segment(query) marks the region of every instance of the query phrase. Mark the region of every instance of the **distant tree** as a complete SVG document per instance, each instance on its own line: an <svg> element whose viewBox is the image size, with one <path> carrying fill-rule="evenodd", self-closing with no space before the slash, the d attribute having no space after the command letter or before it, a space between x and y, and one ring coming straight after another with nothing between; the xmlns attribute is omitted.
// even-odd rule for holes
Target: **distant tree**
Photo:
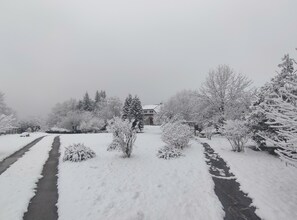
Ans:
<svg viewBox="0 0 297 220"><path fill-rule="evenodd" d="M131 111L131 107L133 99L131 94L129 94L127 98L125 100L122 112L122 117L125 121L126 119L130 122L132 121L133 115Z"/></svg>
<svg viewBox="0 0 297 220"><path fill-rule="evenodd" d="M65 101L66 102L56 104L52 110L48 117L47 124L49 128L55 127L59 124L60 124L63 119L67 116L69 112L76 112L77 110L77 101L73 99L69 99L71 100Z"/></svg>
<svg viewBox="0 0 297 220"><path fill-rule="evenodd" d="M86 92L82 102L82 110L86 111L90 111L90 112L94 110L94 109L93 105L94 106L93 102L90 98L87 92Z"/></svg>
<svg viewBox="0 0 297 220"><path fill-rule="evenodd" d="M97 116L105 121L111 120L114 117L120 117L121 115L123 105L120 99L116 97L109 97L111 98L107 98L105 102L103 102L100 108L96 113Z"/></svg>
<svg viewBox="0 0 297 220"><path fill-rule="evenodd" d="M95 99L93 100L95 100L95 104L99 103L101 99L99 91L97 90L95 95Z"/></svg>
<svg viewBox="0 0 297 220"><path fill-rule="evenodd" d="M11 115L11 114L15 115L15 114L12 109L7 106L4 98L4 94L0 92L0 115L2 114L7 115Z"/></svg>
<svg viewBox="0 0 297 220"><path fill-rule="evenodd" d="M170 99L161 106L160 110L157 114L156 120L160 123L162 123L167 122L173 118L178 118L179 120L192 121L198 121L200 115L201 109L200 105L199 107L200 101L197 92L190 90L184 90L171 97Z"/></svg>
<svg viewBox="0 0 297 220"><path fill-rule="evenodd" d="M143 112L142 105L140 99L136 96L135 96L132 101L131 106L130 113L132 116L134 120L133 123L133 127L135 127L137 126L140 131L142 130L144 126L143 117Z"/></svg>
<svg viewBox="0 0 297 220"><path fill-rule="evenodd" d="M1 114L0 117L0 134L6 133L8 131L14 128L16 128L15 124L16 122L16 117L15 119L14 115L9 115Z"/></svg>
<svg viewBox="0 0 297 220"><path fill-rule="evenodd" d="M216 125L222 125L225 120L232 119L239 119L249 111L249 107L251 102L252 94L252 90L250 89L251 81L244 76L240 74L235 73L229 66L225 65L219 65L216 70L211 70L204 84L199 93L201 104L204 110L203 113L205 119L212 122Z"/></svg>

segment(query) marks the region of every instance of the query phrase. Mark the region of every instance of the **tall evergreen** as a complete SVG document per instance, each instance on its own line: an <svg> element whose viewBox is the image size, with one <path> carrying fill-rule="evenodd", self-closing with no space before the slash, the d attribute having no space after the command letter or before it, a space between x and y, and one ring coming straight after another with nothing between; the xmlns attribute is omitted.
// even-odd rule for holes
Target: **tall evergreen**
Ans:
<svg viewBox="0 0 297 220"><path fill-rule="evenodd" d="M93 111L93 105L92 101L89 97L88 93L86 92L82 102L82 109L85 111Z"/></svg>
<svg viewBox="0 0 297 220"><path fill-rule="evenodd" d="M100 94L98 90L97 90L95 95L95 99L94 99L96 104L100 102Z"/></svg>
<svg viewBox="0 0 297 220"><path fill-rule="evenodd" d="M133 117L132 113L131 112L131 107L133 99L131 94L129 94L127 98L125 100L123 108L123 112L122 117L124 120L128 119L131 123L131 121Z"/></svg>
<svg viewBox="0 0 297 220"><path fill-rule="evenodd" d="M296 77L296 72L294 72L294 65L295 61L286 54L282 59L282 63L277 66L282 69L280 71L273 79L272 77L271 82L262 87L258 93L256 99L253 103L251 108L252 110L251 114L247 117L248 124L252 133L252 137L254 141L256 141L259 146L266 146L265 140L263 136L269 137L273 139L277 134L277 128L271 126L267 123L269 119L268 120L267 114L270 110L271 99L270 98L271 94L275 94L280 95L280 91L287 85L285 84L293 78L291 77ZM287 98L282 96L283 100Z"/></svg>
<svg viewBox="0 0 297 220"><path fill-rule="evenodd" d="M134 125L136 125L137 123L137 125L140 131L141 130L142 130L144 125L143 120L143 112L142 105L140 99L136 96L135 96L132 101L131 106L131 114L133 115L134 121Z"/></svg>

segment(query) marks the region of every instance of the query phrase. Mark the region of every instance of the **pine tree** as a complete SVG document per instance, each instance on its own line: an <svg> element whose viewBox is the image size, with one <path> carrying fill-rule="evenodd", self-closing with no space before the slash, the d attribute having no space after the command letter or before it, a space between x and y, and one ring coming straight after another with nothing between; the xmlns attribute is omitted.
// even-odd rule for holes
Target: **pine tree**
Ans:
<svg viewBox="0 0 297 220"><path fill-rule="evenodd" d="M280 94L283 100L287 99L281 91L285 88L286 84L296 77L296 72L294 72L294 65L295 61L286 54L282 59L282 63L277 66L282 69L271 81L271 82L262 87L257 95L257 99L253 103L251 108L252 112L247 119L250 130L252 134L252 139L257 142L258 146L266 146L266 138L263 137L268 137L272 139L278 135L278 129L274 126L270 126L269 122L268 114L271 110L270 106L274 103L272 103L271 94L279 96ZM296 95L297 93L295 90L294 94Z"/></svg>
<svg viewBox="0 0 297 220"><path fill-rule="evenodd" d="M88 93L86 91L86 93L83 99L82 103L82 107L84 111L93 111L93 106L92 101L89 97Z"/></svg>
<svg viewBox="0 0 297 220"><path fill-rule="evenodd" d="M95 104L99 103L100 101L100 95L98 90L97 90L95 95L95 99L93 100L95 100Z"/></svg>
<svg viewBox="0 0 297 220"><path fill-rule="evenodd" d="M135 96L132 101L131 108L131 114L133 115L134 123L133 121L134 127L137 125L139 130L141 131L143 128L143 112L142 105L140 99L136 96Z"/></svg>
<svg viewBox="0 0 297 220"><path fill-rule="evenodd" d="M133 117L133 115L131 113L131 106L133 99L131 94L129 94L124 103L123 110L122 119L126 120L127 118L129 121L130 123Z"/></svg>

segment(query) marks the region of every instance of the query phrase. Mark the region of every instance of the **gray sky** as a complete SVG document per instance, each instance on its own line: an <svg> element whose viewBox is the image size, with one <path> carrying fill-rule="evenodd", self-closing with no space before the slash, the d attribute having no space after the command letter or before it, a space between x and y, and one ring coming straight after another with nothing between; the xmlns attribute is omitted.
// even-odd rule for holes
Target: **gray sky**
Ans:
<svg viewBox="0 0 297 220"><path fill-rule="evenodd" d="M294 49L297 45L297 0L206 0L202 1L194 0L66 0L7 0L0 3L0 90L6 94L6 101L20 116L33 115L46 115L55 104L70 98L81 98L87 89L92 97L96 90L106 90L108 96L118 96L123 99L128 93L138 94L144 104L151 104L163 101L181 89L197 89L205 79L209 69L221 64L228 64L237 71L243 73L253 80L256 86L261 86L274 75L281 57L287 52L296 58L297 53Z"/></svg>

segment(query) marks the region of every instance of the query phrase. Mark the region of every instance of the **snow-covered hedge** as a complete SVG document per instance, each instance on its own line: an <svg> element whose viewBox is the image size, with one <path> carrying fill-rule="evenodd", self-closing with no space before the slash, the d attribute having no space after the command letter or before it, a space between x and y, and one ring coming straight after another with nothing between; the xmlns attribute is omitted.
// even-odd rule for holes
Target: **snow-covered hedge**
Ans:
<svg viewBox="0 0 297 220"><path fill-rule="evenodd" d="M161 148L158 151L157 156L158 158L162 158L167 160L173 158L177 158L181 156L183 156L183 155L180 150L173 147L165 146Z"/></svg>
<svg viewBox="0 0 297 220"><path fill-rule="evenodd" d="M123 152L124 156L129 158L131 155L136 138L136 130L132 128L132 124L127 121L128 120L123 120L118 117L116 117L111 120L110 120L108 124L107 130L113 134L113 139L112 143L108 146L108 151L115 150L119 150Z"/></svg>
<svg viewBox="0 0 297 220"><path fill-rule="evenodd" d="M175 121L177 122L169 123L168 123L162 126L162 139L168 146L177 148L182 149L187 146L189 142L193 135L193 134L189 126L185 124L181 124L183 123L180 121Z"/></svg>
<svg viewBox="0 0 297 220"><path fill-rule="evenodd" d="M86 160L92 158L96 156L95 152L88 147L87 147L83 144L78 143L80 144L75 144L71 145L65 149L64 158L63 156L63 161L67 161L78 162Z"/></svg>
<svg viewBox="0 0 297 220"><path fill-rule="evenodd" d="M235 151L239 152L244 151L244 146L247 142L250 136L249 134L249 130L244 121L238 120L227 120L225 124L221 130L222 130L222 134L227 138L230 143L232 147L232 150Z"/></svg>

